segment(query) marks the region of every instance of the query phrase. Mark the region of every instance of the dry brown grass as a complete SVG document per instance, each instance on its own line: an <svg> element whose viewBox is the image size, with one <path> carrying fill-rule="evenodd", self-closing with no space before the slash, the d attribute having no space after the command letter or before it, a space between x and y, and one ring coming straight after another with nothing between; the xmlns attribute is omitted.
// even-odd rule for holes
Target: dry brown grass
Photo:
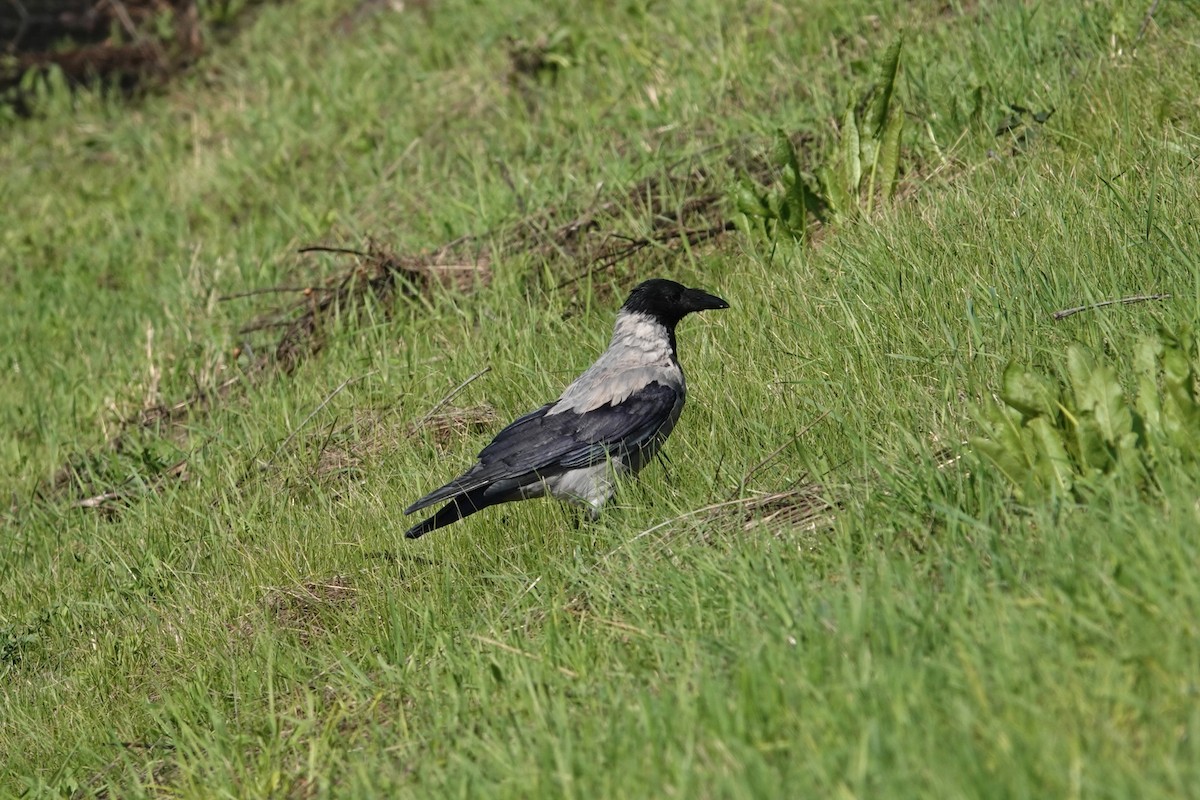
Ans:
<svg viewBox="0 0 1200 800"><path fill-rule="evenodd" d="M453 443L492 429L500 418L490 404L482 403L468 407L446 406L416 422L400 420L393 414L360 411L353 422L329 433L316 433L310 439L310 443L318 443L319 450L314 469L314 477L323 482L357 478L366 463L380 459L387 453L400 447L404 441L423 432L428 433L437 447L444 452L449 451Z"/></svg>
<svg viewBox="0 0 1200 800"><path fill-rule="evenodd" d="M268 591L264 600L264 607L271 620L280 628L296 635L303 645L311 639L324 635L328 629L330 612L343 613L353 610L357 604L357 591L348 576L334 575L322 580L310 580L292 587L277 587Z"/></svg>

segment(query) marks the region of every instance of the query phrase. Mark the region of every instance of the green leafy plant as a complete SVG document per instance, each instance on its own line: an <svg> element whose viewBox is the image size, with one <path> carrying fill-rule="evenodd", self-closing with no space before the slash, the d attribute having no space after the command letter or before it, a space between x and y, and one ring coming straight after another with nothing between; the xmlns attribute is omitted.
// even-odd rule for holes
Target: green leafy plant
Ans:
<svg viewBox="0 0 1200 800"><path fill-rule="evenodd" d="M1147 492L1156 486L1155 471L1164 465L1194 464L1200 451L1200 400L1196 391L1200 365L1195 334L1188 328L1176 333L1164 329L1140 341L1134 354L1136 397L1128 398L1116 370L1079 343L1068 348L1065 380L1052 378L1010 362L1004 371L999 398L975 412L983 433L971 439L973 449L997 467L1011 481L1019 500L1032 501L1050 496L1067 496L1084 501L1098 478L1107 477L1134 484Z"/></svg>
<svg viewBox="0 0 1200 800"><path fill-rule="evenodd" d="M904 119L903 106L895 96L895 86L903 40L898 37L886 51L878 66L877 81L862 96L849 104L843 117L835 160L819 172L824 199L835 217L852 217L861 212L872 214L876 197L890 200L894 193L899 173L900 140Z"/></svg>
<svg viewBox="0 0 1200 800"><path fill-rule="evenodd" d="M790 137L781 129L776 132L773 157L780 170L782 188L765 188L744 184L740 187L736 207L754 227L760 227L767 236L772 238L781 234L797 240L804 240L807 234L810 217L819 217L825 205L819 196L809 185L801 169L795 146Z"/></svg>
<svg viewBox="0 0 1200 800"><path fill-rule="evenodd" d="M776 131L772 159L780 177L779 185L767 187L747 183L740 186L737 197L737 208L751 229L760 228L769 238L784 235L797 240L805 240L811 219L846 219L872 213L877 196L889 201L894 194L899 173L900 141L904 118L903 108L895 96L895 82L898 71L902 40L898 38L888 49L879 64L877 80L867 91L849 103L842 122L832 161L818 170L816 179L803 173L793 140L782 130Z"/></svg>

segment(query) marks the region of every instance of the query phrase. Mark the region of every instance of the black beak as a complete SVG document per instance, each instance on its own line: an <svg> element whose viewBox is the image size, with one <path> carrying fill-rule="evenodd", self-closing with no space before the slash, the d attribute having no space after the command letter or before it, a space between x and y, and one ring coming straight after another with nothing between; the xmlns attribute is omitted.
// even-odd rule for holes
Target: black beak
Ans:
<svg viewBox="0 0 1200 800"><path fill-rule="evenodd" d="M729 308L729 304L724 299L699 289L687 289L682 299L683 303L690 312L725 309Z"/></svg>

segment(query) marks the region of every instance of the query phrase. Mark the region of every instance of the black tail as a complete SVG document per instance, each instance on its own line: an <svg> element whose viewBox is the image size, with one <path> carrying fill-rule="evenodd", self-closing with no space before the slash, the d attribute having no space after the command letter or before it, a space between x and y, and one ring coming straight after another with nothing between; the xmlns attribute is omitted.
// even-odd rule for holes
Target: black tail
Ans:
<svg viewBox="0 0 1200 800"><path fill-rule="evenodd" d="M416 539L431 531L448 525L473 514L491 504L482 501L481 494L477 492L461 496L449 502L432 516L424 520L406 531L405 538Z"/></svg>

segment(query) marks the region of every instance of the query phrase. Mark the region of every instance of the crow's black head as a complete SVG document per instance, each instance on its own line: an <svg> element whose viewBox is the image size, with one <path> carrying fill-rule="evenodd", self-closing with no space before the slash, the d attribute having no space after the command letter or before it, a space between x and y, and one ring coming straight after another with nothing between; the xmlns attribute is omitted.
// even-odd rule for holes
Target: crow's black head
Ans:
<svg viewBox="0 0 1200 800"><path fill-rule="evenodd" d="M721 298L699 289L688 288L674 281L663 279L650 279L635 287L622 307L622 311L644 314L653 317L667 327L672 328L687 314L704 310L729 308L729 304Z"/></svg>

